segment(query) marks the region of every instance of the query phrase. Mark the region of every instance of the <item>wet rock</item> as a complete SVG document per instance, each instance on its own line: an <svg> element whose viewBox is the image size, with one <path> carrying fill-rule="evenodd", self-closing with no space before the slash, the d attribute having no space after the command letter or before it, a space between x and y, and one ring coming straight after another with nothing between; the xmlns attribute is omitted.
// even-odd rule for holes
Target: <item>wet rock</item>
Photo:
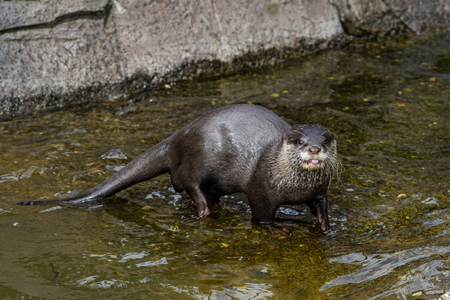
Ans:
<svg viewBox="0 0 450 300"><path fill-rule="evenodd" d="M71 135L73 134L80 133L84 133L88 132L84 129L75 129L72 131L66 132L62 132L57 135L60 136Z"/></svg>
<svg viewBox="0 0 450 300"><path fill-rule="evenodd" d="M152 193L147 195L145 198L146 199L153 199L158 198L163 199L166 197L163 195L158 191L155 191L153 192Z"/></svg>
<svg viewBox="0 0 450 300"><path fill-rule="evenodd" d="M280 207L277 211L287 215L294 216L300 215L300 213L296 210L292 208L286 207Z"/></svg>
<svg viewBox="0 0 450 300"><path fill-rule="evenodd" d="M138 107L134 105L130 104L128 106L121 110L115 113L116 116L122 115L132 111L135 111Z"/></svg>
<svg viewBox="0 0 450 300"><path fill-rule="evenodd" d="M13 172L9 174L6 174L0 175L0 183L3 183L9 181L15 181L19 179L20 170L19 173Z"/></svg>
<svg viewBox="0 0 450 300"><path fill-rule="evenodd" d="M117 172L124 168L125 167L124 165L120 166L110 165L108 165L104 167L106 168L104 169L116 171Z"/></svg>
<svg viewBox="0 0 450 300"><path fill-rule="evenodd" d="M125 153L124 149L119 148L117 149L113 149L105 153L100 157L103 159L127 159L127 157L125 154Z"/></svg>
<svg viewBox="0 0 450 300"><path fill-rule="evenodd" d="M31 166L28 170L21 174L20 178L22 179L23 178L30 178L31 176L38 168L37 166Z"/></svg>
<svg viewBox="0 0 450 300"><path fill-rule="evenodd" d="M426 204L428 205L431 205L438 204L438 199L434 197L429 197L424 200L420 202Z"/></svg>

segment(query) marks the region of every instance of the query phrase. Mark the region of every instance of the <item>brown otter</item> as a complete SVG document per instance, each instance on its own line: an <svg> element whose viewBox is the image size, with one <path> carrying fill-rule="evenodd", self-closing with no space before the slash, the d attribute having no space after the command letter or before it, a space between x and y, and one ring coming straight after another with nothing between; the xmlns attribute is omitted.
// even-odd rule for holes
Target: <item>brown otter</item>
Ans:
<svg viewBox="0 0 450 300"><path fill-rule="evenodd" d="M273 233L286 233L286 229L274 227L273 222L276 211L280 205L305 203L321 224L321 229L327 234L330 230L327 212L327 190L333 175L338 171L339 163L336 152L336 142L333 134L322 125L297 125L292 127L271 111L257 105L232 105L208 111L173 135L154 146L133 160L113 176L83 194L71 198L17 203L23 205L79 204L109 197L130 186L168 172L174 189L178 192L185 190L198 208L198 216L207 217L212 213L211 204L218 201L221 196L238 192L243 192L247 194L252 213L252 220L267 228Z"/></svg>

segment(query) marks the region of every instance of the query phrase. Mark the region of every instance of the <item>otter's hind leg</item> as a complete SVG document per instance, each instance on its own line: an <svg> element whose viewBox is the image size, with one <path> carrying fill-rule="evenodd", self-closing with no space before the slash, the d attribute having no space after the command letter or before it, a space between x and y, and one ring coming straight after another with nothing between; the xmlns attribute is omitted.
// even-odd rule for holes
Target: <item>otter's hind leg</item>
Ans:
<svg viewBox="0 0 450 300"><path fill-rule="evenodd" d="M272 202L267 199L256 201L253 198L249 197L249 203L251 208L252 216L252 222L259 224L262 228L268 230L272 234L278 234L285 235L289 233L289 231L286 227L280 226L274 224L274 220L276 212L279 206L272 201Z"/></svg>
<svg viewBox="0 0 450 300"><path fill-rule="evenodd" d="M210 207L209 202L207 197L201 189L200 186L191 186L189 187L185 187L185 190L193 201L196 206L197 206L198 210L198 216L202 218L208 217L212 214L212 210Z"/></svg>

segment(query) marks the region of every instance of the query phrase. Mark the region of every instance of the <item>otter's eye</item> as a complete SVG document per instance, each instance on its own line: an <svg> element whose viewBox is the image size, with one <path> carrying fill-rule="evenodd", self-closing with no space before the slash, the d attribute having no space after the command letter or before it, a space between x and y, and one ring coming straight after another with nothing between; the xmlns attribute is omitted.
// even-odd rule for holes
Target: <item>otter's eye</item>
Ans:
<svg viewBox="0 0 450 300"><path fill-rule="evenodd" d="M301 145L305 144L304 143L304 141L300 139L299 141L298 139L298 144Z"/></svg>
<svg viewBox="0 0 450 300"><path fill-rule="evenodd" d="M328 140L325 140L321 143L324 145L328 145L329 144Z"/></svg>

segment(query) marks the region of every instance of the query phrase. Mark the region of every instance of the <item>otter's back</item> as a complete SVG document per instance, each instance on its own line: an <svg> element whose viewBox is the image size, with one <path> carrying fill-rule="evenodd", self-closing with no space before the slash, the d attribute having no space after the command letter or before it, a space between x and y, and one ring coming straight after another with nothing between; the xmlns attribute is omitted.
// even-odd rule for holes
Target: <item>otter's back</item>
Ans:
<svg viewBox="0 0 450 300"><path fill-rule="evenodd" d="M267 146L281 140L283 132L292 127L274 113L267 109L260 106L243 104L228 106L207 112L185 127L173 136L173 144L179 154L177 161L173 162L183 172L182 177L189 177L201 180L214 182L219 190L225 193L244 191L255 170L257 163Z"/></svg>

